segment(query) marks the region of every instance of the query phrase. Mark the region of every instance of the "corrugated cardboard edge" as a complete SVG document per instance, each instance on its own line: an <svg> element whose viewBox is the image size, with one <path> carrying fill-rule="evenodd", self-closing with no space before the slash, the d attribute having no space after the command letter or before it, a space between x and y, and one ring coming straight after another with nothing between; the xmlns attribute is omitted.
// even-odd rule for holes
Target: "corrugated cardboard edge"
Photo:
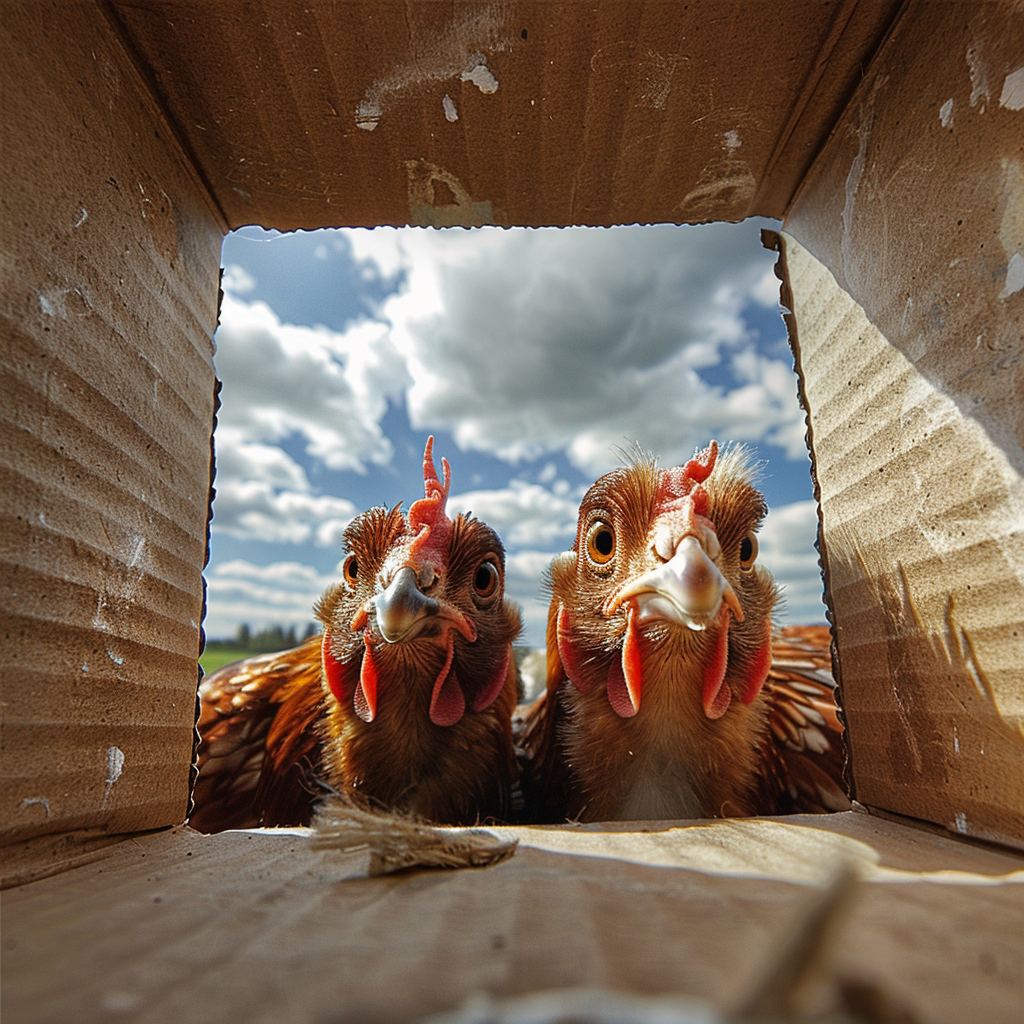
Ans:
<svg viewBox="0 0 1024 1024"><path fill-rule="evenodd" d="M843 679L836 634L836 628L831 590L827 539L825 533L821 502L821 490L818 479L810 404L806 393L800 355L798 327L793 309L793 298L789 278L784 238L780 233L765 229L761 233L761 241L765 248L779 254L773 271L780 282L780 304L790 349L793 355L799 403L803 412L806 430L805 440L811 464L810 468L817 518L817 535L815 543L823 585L823 595L830 632L830 648L833 676L837 682L835 695L839 718L843 725L844 731L848 728L843 707ZM843 781L851 800L857 800L850 743L844 741L845 753Z"/></svg>
<svg viewBox="0 0 1024 1024"><path fill-rule="evenodd" d="M3 510L10 531L0 571L20 585L8 588L8 622L14 621L6 666L2 751L5 808L0 855L22 878L30 856L44 874L104 847L126 833L166 827L183 819L187 804L202 585L203 527L208 516L209 450L213 403L212 334L222 228L106 20L95 4L3 4L5 71L4 241L7 252L3 293L4 372L18 403L7 408Z"/></svg>
<svg viewBox="0 0 1024 1024"><path fill-rule="evenodd" d="M115 5L107 0L98 0L97 6L106 20L113 36L117 40L127 59L126 63L134 72L136 88L149 107L152 116L172 138L181 158L181 163L196 189L204 198L224 234L231 230L228 219L187 138L161 98L161 94L151 69L142 58L131 36L127 31Z"/></svg>
<svg viewBox="0 0 1024 1024"><path fill-rule="evenodd" d="M169 830L166 828L135 833L111 834L95 829L45 835L3 847L3 862L0 871L0 890L14 888L107 858L119 844L131 839Z"/></svg>

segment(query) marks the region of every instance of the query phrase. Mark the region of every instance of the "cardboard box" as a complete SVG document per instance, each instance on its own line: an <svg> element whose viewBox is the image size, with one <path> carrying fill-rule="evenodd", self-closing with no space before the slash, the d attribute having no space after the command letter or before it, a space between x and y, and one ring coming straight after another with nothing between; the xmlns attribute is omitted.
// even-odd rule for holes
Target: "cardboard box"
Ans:
<svg viewBox="0 0 1024 1024"><path fill-rule="evenodd" d="M17 1020L164 1019L400 1019L457 1005L474 990L504 995L566 985L694 994L728 1007L820 876L806 866L851 854L873 865L828 970L877 984L921 1020L1019 1020L1024 1008L1024 836L1024 12L1022 3L548 4L142 2L8 3L0 7L4 138L0 188L3 580L4 651L0 826L5 874L4 1006ZM823 554L858 810L817 820L699 823L673 830L529 830L514 858L490 871L345 882L332 860L282 835L201 837L179 827L188 807L215 398L213 355L221 235L248 222L276 228L387 224L606 224L738 220L755 213L786 219L778 264L820 490Z"/></svg>

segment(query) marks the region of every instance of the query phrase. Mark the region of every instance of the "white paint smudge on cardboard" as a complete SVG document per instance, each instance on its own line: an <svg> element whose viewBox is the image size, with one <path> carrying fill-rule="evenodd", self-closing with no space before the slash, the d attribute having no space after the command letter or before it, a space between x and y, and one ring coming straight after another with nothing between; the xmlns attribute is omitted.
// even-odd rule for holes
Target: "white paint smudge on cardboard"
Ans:
<svg viewBox="0 0 1024 1024"><path fill-rule="evenodd" d="M21 807L23 808L31 806L39 805L44 806L46 818L51 817L51 809L48 799L44 797L27 797L22 800Z"/></svg>
<svg viewBox="0 0 1024 1024"><path fill-rule="evenodd" d="M970 104L973 109L983 99L980 112L984 113L990 97L990 89L988 77L988 67L981 53L981 40L975 40L973 44L967 48L966 56L972 87L970 98Z"/></svg>
<svg viewBox="0 0 1024 1024"><path fill-rule="evenodd" d="M450 96L446 93L443 98L442 105L447 122L453 123L458 120L458 114L454 103Z"/></svg>
<svg viewBox="0 0 1024 1024"><path fill-rule="evenodd" d="M951 98L944 102L940 108L939 115L941 126L944 128L951 126L954 102Z"/></svg>
<svg viewBox="0 0 1024 1024"><path fill-rule="evenodd" d="M486 94L492 94L498 90L498 80L482 60L462 72L460 77L463 82L472 82L482 92Z"/></svg>
<svg viewBox="0 0 1024 1024"><path fill-rule="evenodd" d="M1001 107L1016 111L1024 109L1024 66L1021 67L1010 73L1005 78L999 102Z"/></svg>
<svg viewBox="0 0 1024 1024"><path fill-rule="evenodd" d="M1024 257L1018 252L1012 255L1008 262L1004 286L997 298L1004 299L1024 289Z"/></svg>
<svg viewBox="0 0 1024 1024"><path fill-rule="evenodd" d="M120 777L125 761L125 753L116 746L110 746L107 751L107 774L104 795L101 808L105 808L111 789Z"/></svg>
<svg viewBox="0 0 1024 1024"><path fill-rule="evenodd" d="M488 67L485 53L503 51L508 46L509 38L503 27L503 17L492 8L462 16L452 23L415 60L397 67L371 84L356 107L355 118L357 126L368 131L374 130L391 103L402 93L430 82L437 82L458 76L463 81L470 81L487 94L498 89L498 80Z"/></svg>
<svg viewBox="0 0 1024 1024"><path fill-rule="evenodd" d="M1024 253L1021 240L1024 236L1024 169L1018 159L1003 159L1002 213L1000 223L999 237L1007 259L1006 277L998 298L1005 299L1024 289Z"/></svg>

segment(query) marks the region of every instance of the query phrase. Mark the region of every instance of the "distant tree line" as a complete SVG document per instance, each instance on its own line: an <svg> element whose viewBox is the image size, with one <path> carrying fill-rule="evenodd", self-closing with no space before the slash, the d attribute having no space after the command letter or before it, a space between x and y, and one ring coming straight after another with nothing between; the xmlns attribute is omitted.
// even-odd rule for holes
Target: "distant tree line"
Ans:
<svg viewBox="0 0 1024 1024"><path fill-rule="evenodd" d="M248 623L243 623L238 627L234 640L207 640L207 647L214 649L221 647L229 647L255 653L272 652L294 647L304 640L318 633L320 629L315 623L309 623L300 635L296 627L292 625L286 629L280 625L275 625L253 632Z"/></svg>

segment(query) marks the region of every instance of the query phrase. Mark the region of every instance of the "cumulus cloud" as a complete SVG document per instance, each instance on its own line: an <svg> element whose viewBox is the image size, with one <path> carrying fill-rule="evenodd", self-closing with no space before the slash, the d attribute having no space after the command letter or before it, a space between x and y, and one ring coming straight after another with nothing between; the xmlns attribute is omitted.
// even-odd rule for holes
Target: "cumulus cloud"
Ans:
<svg viewBox="0 0 1024 1024"><path fill-rule="evenodd" d="M253 292L257 286L256 280L243 268L235 263L224 268L221 281L223 291L237 295L242 295Z"/></svg>
<svg viewBox="0 0 1024 1024"><path fill-rule="evenodd" d="M284 324L264 302L247 303L227 293L223 303L216 364L224 384L216 438L217 468L214 531L266 541L334 545L357 510L349 500L315 493L304 468L277 443L298 437L308 455L332 468L365 471L369 464L387 464L393 447L380 426L389 398L400 393L406 381L402 359L388 342L384 324L363 321L342 334L325 329ZM237 290L248 290L245 272L233 267L225 279Z"/></svg>
<svg viewBox="0 0 1024 1024"><path fill-rule="evenodd" d="M538 647L544 647L548 607L550 596L544 585L544 575L554 555L563 548L552 551L523 550L506 556L506 594L520 604L523 613L524 631L519 642Z"/></svg>
<svg viewBox="0 0 1024 1024"><path fill-rule="evenodd" d="M225 637L235 634L239 623L248 623L253 630L279 625L301 629L313 620L312 607L317 598L340 578L335 574L320 574L311 566L293 561L276 562L261 566L242 559L232 559L214 567L207 575L207 595L208 605L205 626L208 637Z"/></svg>
<svg viewBox="0 0 1024 1024"><path fill-rule="evenodd" d="M771 570L776 580L783 588L783 601L777 616L779 621L800 624L810 624L824 622L825 611L822 596L822 584L817 552L812 546L817 533L817 506L815 501L809 500L772 508L759 535L759 561Z"/></svg>
<svg viewBox="0 0 1024 1024"><path fill-rule="evenodd" d="M563 547L570 546L575 533L578 501L557 494L543 486L513 479L507 488L469 492L450 496L448 502L449 513L470 512L496 530L508 546L538 547L564 541Z"/></svg>
<svg viewBox="0 0 1024 1024"><path fill-rule="evenodd" d="M236 537L299 544L310 541L320 546L334 545L341 533L358 511L351 501L331 496L314 494L304 469L282 449L274 445L247 442L244 431L226 426L216 434L217 470L215 485L217 491L211 528L215 533L225 533Z"/></svg>
<svg viewBox="0 0 1024 1024"><path fill-rule="evenodd" d="M409 373L407 404L414 427L450 429L462 447L486 450L512 461L564 448L577 467L597 474L615 462L609 448L633 438L660 454L665 463L682 460L712 435L751 441L780 439L791 451L799 412L791 370L786 362L760 357L761 377L741 380L739 387L708 383L702 372L750 349L752 340L741 313L749 303L769 304L772 255L761 248L755 224L674 228L501 231L347 231L355 257L391 276L404 267L406 284L380 310Z"/></svg>
<svg viewBox="0 0 1024 1024"><path fill-rule="evenodd" d="M325 495L316 495L290 490L276 490L263 480L227 479L218 484L212 529L235 536L275 542L303 543L310 540L321 546L332 546L356 513L355 506L347 500Z"/></svg>
<svg viewBox="0 0 1024 1024"><path fill-rule="evenodd" d="M246 303L228 294L224 298L217 340L216 368L224 383L219 425L244 442L274 442L299 434L309 455L322 460L331 468L364 471L368 463L387 464L393 450L380 425L390 397L399 396L407 382L403 361L389 341L385 324L363 320L344 333L281 323L274 311L262 301Z"/></svg>

